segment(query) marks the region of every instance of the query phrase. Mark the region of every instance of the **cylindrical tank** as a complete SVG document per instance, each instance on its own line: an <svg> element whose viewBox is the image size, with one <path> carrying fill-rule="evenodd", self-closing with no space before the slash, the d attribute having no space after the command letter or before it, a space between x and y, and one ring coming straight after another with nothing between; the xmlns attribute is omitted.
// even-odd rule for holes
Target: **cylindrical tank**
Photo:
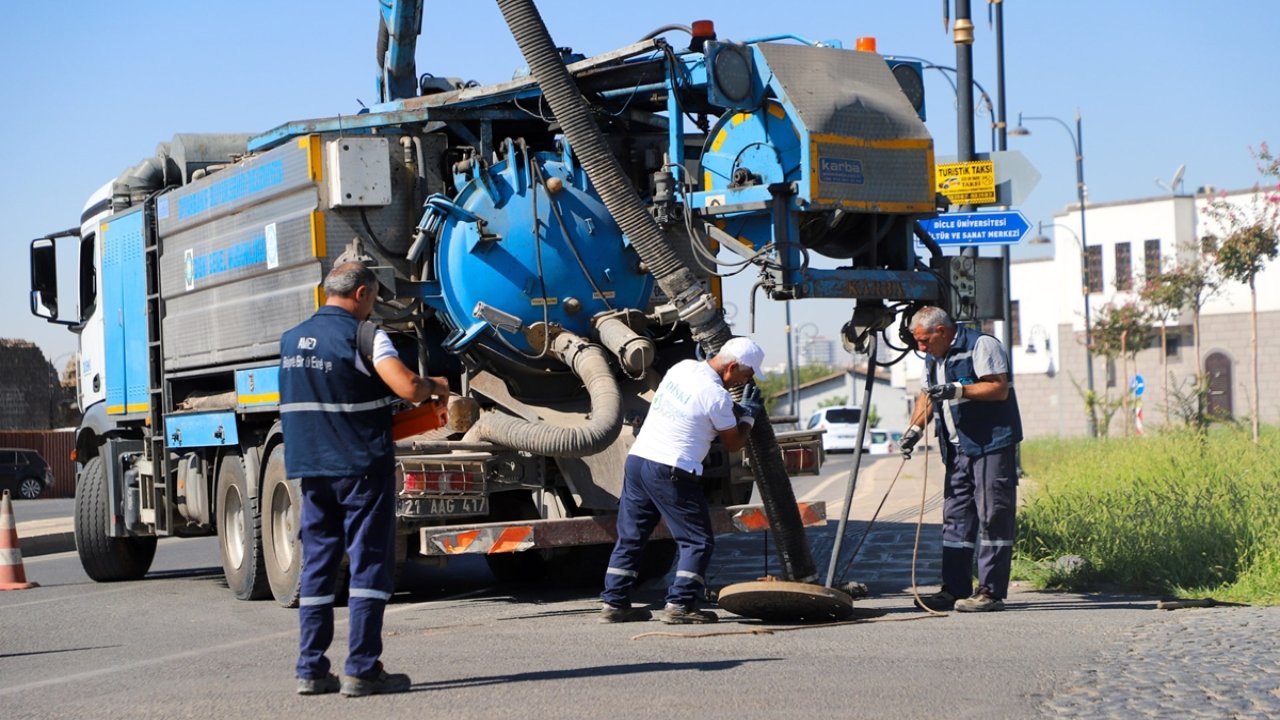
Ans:
<svg viewBox="0 0 1280 720"><path fill-rule="evenodd" d="M625 238L570 153L529 153L507 140L503 160L487 169L472 160L456 168L461 192L452 200L436 195L428 201L428 216L421 225L436 237L434 253L425 260L434 264L436 282L428 287L426 301L441 313L452 331L444 345L450 351L502 357L512 362L503 365L538 372L557 365L539 341L527 338L524 330L538 323L556 324L580 336L590 336L593 315L619 309L645 309L653 286L652 276L642 270L639 256Z"/></svg>

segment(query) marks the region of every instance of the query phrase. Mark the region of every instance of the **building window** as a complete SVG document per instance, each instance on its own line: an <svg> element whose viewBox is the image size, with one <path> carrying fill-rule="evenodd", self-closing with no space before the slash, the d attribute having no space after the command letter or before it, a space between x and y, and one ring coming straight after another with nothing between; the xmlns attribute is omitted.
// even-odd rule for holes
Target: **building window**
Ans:
<svg viewBox="0 0 1280 720"><path fill-rule="evenodd" d="M1165 340L1165 354L1167 358L1174 359L1179 357L1182 341L1182 334L1176 331L1172 331L1167 333Z"/></svg>
<svg viewBox="0 0 1280 720"><path fill-rule="evenodd" d="M1145 276L1149 279L1157 277L1161 274L1161 255L1160 240L1156 239L1152 240L1146 240L1144 244L1145 258Z"/></svg>
<svg viewBox="0 0 1280 720"><path fill-rule="evenodd" d="M1087 271L1088 275L1087 288L1089 293L1100 293L1103 291L1102 272L1102 247L1097 245L1092 245L1087 248Z"/></svg>
<svg viewBox="0 0 1280 720"><path fill-rule="evenodd" d="M1118 291L1128 291L1132 289L1132 275L1131 248L1129 242L1120 242L1115 245L1115 286Z"/></svg>
<svg viewBox="0 0 1280 720"><path fill-rule="evenodd" d="M1107 358L1105 372L1107 389L1116 387L1116 364L1114 358Z"/></svg>
<svg viewBox="0 0 1280 720"><path fill-rule="evenodd" d="M1011 343L1015 346L1021 345L1020 332L1020 312L1019 305L1020 301L1016 300L1010 300L1010 331Z"/></svg>

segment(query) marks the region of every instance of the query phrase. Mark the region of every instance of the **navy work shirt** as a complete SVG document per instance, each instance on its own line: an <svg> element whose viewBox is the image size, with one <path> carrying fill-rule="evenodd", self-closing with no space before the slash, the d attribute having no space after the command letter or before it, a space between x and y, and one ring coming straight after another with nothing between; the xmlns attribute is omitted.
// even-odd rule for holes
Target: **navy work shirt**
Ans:
<svg viewBox="0 0 1280 720"><path fill-rule="evenodd" d="M324 305L309 319L287 331L281 336L280 407L285 443L285 462L287 477L355 477L374 471L386 471L394 462L394 445L391 434L393 405L398 399L372 369L357 367L357 319L345 309Z"/></svg>

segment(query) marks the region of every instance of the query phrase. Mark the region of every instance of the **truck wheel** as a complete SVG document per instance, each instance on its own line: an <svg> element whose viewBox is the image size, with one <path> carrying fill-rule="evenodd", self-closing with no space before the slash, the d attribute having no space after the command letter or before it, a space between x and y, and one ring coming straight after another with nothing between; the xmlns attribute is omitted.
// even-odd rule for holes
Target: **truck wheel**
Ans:
<svg viewBox="0 0 1280 720"><path fill-rule="evenodd" d="M108 496L106 467L101 457L93 457L85 466L76 485L74 509L74 533L77 550L82 566L89 577L98 582L137 580L146 574L153 560L157 541L156 537L109 537L108 519L115 514L108 504Z"/></svg>
<svg viewBox="0 0 1280 720"><path fill-rule="evenodd" d="M265 468L261 497L263 553L271 593L279 604L288 608L297 607L300 594L302 548L300 540L301 506L300 483L286 477L284 462L284 445L278 442L270 449Z"/></svg>
<svg viewBox="0 0 1280 720"><path fill-rule="evenodd" d="M261 524L256 501L249 493L242 459L237 455L228 455L222 462L218 472L217 495L217 525L220 552L227 585L237 599L256 600L269 597L270 589L265 572L261 536Z"/></svg>

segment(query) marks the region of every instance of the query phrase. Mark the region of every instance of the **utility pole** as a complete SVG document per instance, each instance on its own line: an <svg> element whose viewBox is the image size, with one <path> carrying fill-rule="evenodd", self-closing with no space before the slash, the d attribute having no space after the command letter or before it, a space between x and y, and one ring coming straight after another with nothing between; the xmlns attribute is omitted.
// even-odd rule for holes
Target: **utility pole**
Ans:
<svg viewBox="0 0 1280 720"><path fill-rule="evenodd" d="M975 155L973 73L972 45L974 37L970 0L955 0L955 19L953 27L953 36L956 49L957 143L957 160L961 163L973 162ZM978 247L969 246L960 251L962 255L976 258L978 254ZM963 205L958 209L962 212L971 212L975 208L971 205Z"/></svg>

